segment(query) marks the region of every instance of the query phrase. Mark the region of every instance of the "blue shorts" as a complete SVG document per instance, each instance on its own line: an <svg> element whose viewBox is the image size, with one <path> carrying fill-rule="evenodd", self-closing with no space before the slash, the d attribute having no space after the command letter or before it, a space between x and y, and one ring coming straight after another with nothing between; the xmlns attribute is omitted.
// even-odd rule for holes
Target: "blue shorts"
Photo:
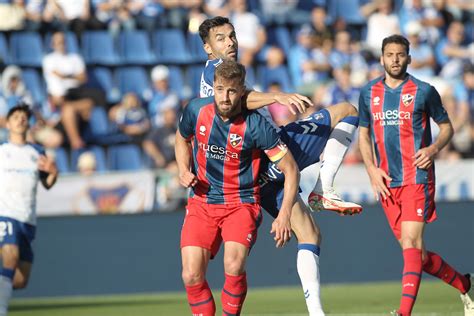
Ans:
<svg viewBox="0 0 474 316"><path fill-rule="evenodd" d="M19 247L20 255L20 261L26 261L32 263L34 258L34 256L31 244L35 237L36 227L32 225L18 221L14 219L8 217L4 217L0 216L0 248L7 244L14 244Z"/></svg>
<svg viewBox="0 0 474 316"><path fill-rule="evenodd" d="M331 133L331 120L329 112L324 108L308 117L289 124L283 127L280 131L280 136L282 140L288 147L301 171L307 167L318 162ZM259 181L261 188L261 205L271 216L276 217L280 208L283 197L284 176L273 163L267 161L262 164L263 168L260 171L260 177Z"/></svg>

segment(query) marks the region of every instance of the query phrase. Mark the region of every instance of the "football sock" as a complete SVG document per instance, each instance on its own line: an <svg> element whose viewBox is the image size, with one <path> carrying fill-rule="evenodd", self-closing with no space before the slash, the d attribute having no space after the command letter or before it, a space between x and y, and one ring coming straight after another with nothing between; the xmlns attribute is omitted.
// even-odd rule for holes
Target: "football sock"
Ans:
<svg viewBox="0 0 474 316"><path fill-rule="evenodd" d="M9 269L3 268L0 272L0 316L6 316L7 314L9 301L12 295L12 282L14 274L14 269Z"/></svg>
<svg viewBox="0 0 474 316"><path fill-rule="evenodd" d="M319 257L320 251L319 245L302 243L298 244L297 263L297 269L301 282L305 297L308 310L310 316L319 316L324 315L321 304L320 295Z"/></svg>
<svg viewBox="0 0 474 316"><path fill-rule="evenodd" d="M446 283L456 288L463 294L469 291L470 285L470 280L465 276L460 274L442 259L438 254L428 251L425 259L423 263L423 271L424 271L440 279Z"/></svg>
<svg viewBox="0 0 474 316"><path fill-rule="evenodd" d="M402 295L399 312L404 316L407 315L411 315L411 312L415 303L421 279L422 267L422 253L421 249L411 248L403 250L404 265L402 281Z"/></svg>
<svg viewBox="0 0 474 316"><path fill-rule="evenodd" d="M215 303L210 289L206 280L202 283L190 286L185 286L187 294L189 304L193 315L214 316L216 311Z"/></svg>
<svg viewBox="0 0 474 316"><path fill-rule="evenodd" d="M323 158L317 182L313 190L315 192L321 192L325 189L333 186L335 176L351 143L358 125L358 117L352 116L348 116L343 119L335 126L330 135L325 147L323 154Z"/></svg>
<svg viewBox="0 0 474 316"><path fill-rule="evenodd" d="M240 315L241 310L247 293L247 284L246 273L244 272L243 274L236 276L225 274L225 280L224 285L222 290L221 299L223 311L223 315Z"/></svg>

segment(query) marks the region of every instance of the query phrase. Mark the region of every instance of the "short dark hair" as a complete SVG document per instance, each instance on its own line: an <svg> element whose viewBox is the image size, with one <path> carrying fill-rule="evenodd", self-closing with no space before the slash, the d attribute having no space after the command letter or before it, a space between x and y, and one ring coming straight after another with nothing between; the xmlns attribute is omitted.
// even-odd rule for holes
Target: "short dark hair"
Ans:
<svg viewBox="0 0 474 316"><path fill-rule="evenodd" d="M245 84L246 69L243 65L237 62L230 59L226 59L220 64L217 67L214 74L214 80L219 77L227 80L235 80L235 79L239 80L239 83L243 85Z"/></svg>
<svg viewBox="0 0 474 316"><path fill-rule="evenodd" d="M22 112L26 113L28 120L31 118L32 114L32 113L29 106L28 105L23 103L20 103L10 109L7 114L6 118L7 120L16 112Z"/></svg>
<svg viewBox="0 0 474 316"><path fill-rule="evenodd" d="M382 53L383 55L386 45L393 43L399 44L405 46L407 55L409 54L410 44L410 42L403 36L398 34L394 34L383 39L382 46Z"/></svg>
<svg viewBox="0 0 474 316"><path fill-rule="evenodd" d="M203 43L207 42L210 30L215 27L220 26L227 24L231 25L233 28L233 25L228 18L220 16L218 16L211 18L207 19L203 22L201 24L199 27L199 34Z"/></svg>

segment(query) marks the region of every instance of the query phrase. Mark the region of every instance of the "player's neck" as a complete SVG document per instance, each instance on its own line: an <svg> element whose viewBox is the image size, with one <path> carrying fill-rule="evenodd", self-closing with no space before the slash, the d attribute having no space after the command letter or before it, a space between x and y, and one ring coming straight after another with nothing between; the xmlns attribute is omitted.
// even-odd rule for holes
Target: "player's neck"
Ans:
<svg viewBox="0 0 474 316"><path fill-rule="evenodd" d="M10 133L9 139L9 143L17 145L24 145L27 143L25 135L19 134Z"/></svg>
<svg viewBox="0 0 474 316"><path fill-rule="evenodd" d="M406 72L405 74L400 76L401 77L393 77L389 75L386 74L385 79L385 84L389 87L393 89L394 89L401 85L405 80L407 76Z"/></svg>

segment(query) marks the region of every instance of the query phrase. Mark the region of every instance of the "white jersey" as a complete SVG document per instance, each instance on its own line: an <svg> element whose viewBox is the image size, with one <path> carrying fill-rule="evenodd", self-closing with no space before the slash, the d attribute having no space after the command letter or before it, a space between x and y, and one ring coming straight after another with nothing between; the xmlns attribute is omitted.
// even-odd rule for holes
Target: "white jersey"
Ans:
<svg viewBox="0 0 474 316"><path fill-rule="evenodd" d="M30 144L22 145L17 145L9 143L0 144L0 216L10 217L24 223L36 225L36 194L40 173L38 169L38 157L44 153L39 147Z"/></svg>
<svg viewBox="0 0 474 316"><path fill-rule="evenodd" d="M212 96L214 95L213 84L215 68L222 63L222 59L216 59L212 60L207 60L205 68L201 76L200 89L200 97L202 98ZM256 110L261 115L278 131L281 129L275 124L270 113L266 107Z"/></svg>

